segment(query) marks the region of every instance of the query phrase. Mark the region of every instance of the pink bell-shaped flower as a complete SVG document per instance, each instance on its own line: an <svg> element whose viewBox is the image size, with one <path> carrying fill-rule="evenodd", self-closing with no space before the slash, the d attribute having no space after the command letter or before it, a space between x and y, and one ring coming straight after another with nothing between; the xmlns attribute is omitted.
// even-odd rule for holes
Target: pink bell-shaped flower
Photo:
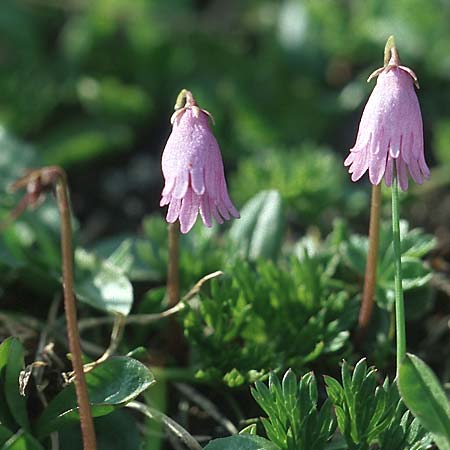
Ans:
<svg viewBox="0 0 450 450"><path fill-rule="evenodd" d="M162 170L165 180L160 206L169 205L166 219L169 223L173 223L179 218L181 232L186 233L193 227L199 212L203 222L208 227L212 227L212 216L220 224L234 216L236 218L241 217L229 198L226 184L222 159L218 144L210 129L209 121L211 117L208 112L199 108L190 91L182 90L177 101L176 110L171 119L173 127L163 152L162 159Z"/></svg>
<svg viewBox="0 0 450 450"><path fill-rule="evenodd" d="M370 182L375 185L379 184L384 177L387 186L391 186L393 181L394 164L400 187L405 192L408 187L408 171L415 182L421 184L425 178L429 178L430 172L424 157L423 127L419 103L414 88L414 83L418 87L417 77L412 70L399 64L399 59L397 49L393 46L389 49L390 57L388 64L376 71L369 77L369 81L374 77L378 76L377 83L364 109L360 123L356 142L345 161L344 165L349 167L352 181L358 181L368 169Z"/></svg>

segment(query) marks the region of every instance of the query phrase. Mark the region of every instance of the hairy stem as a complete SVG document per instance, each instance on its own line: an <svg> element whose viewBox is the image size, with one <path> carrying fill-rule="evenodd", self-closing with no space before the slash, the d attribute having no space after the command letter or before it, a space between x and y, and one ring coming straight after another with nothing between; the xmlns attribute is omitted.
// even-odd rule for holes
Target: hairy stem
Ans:
<svg viewBox="0 0 450 450"><path fill-rule="evenodd" d="M56 173L57 177L56 184L56 193L57 201L61 217L61 241L63 272L64 305L66 317L69 346L72 359L72 363L75 376L75 384L77 399L79 406L79 412L83 443L84 450L96 450L96 440L94 428L83 365L79 334L77 326L77 319L76 302L74 294L74 276L72 234L70 208L67 190L67 179L64 171L59 168L52 168Z"/></svg>
<svg viewBox="0 0 450 450"><path fill-rule="evenodd" d="M399 207L399 198L397 176L396 170L394 172L394 178L392 188L392 218L393 240L393 244L395 264L395 300L396 322L396 335L397 357L397 376L398 376L401 363L405 357L406 349L405 313L404 308L404 302L402 284L401 255L400 232Z"/></svg>
<svg viewBox="0 0 450 450"><path fill-rule="evenodd" d="M367 257L362 301L358 321L358 340L363 341L368 328L372 314L374 303L374 296L376 285L377 266L378 262L379 244L380 217L381 201L381 184L372 186L371 206L369 230L369 244Z"/></svg>

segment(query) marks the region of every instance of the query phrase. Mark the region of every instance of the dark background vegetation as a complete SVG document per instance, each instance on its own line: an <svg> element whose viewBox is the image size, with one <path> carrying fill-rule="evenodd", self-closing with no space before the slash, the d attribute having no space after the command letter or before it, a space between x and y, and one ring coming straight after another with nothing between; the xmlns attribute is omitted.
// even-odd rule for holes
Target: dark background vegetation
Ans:
<svg viewBox="0 0 450 450"><path fill-rule="evenodd" d="M154 222L141 222L149 214L165 215L158 205L163 183L159 159L170 131L170 117L177 94L183 87L192 91L201 107L207 109L215 118L214 132L222 150L231 197L239 208L262 189L278 189L286 209L287 227L285 235L287 244L308 234L324 236L331 231L335 217L344 218L351 230L367 233L370 186L366 180L352 184L342 162L354 142L362 108L375 82L365 83L369 74L383 64L383 48L388 36L394 33L403 64L415 70L422 88L418 91L424 122L426 157L432 169L432 180L402 196L402 214L414 227L420 226L438 238L438 245L426 261L439 275L436 301L432 311L417 328L410 328L410 342L424 353L444 382L450 380L450 364L443 364L448 340L450 252L450 2L446 0L279 0L0 0L0 131L32 145L43 164L61 164L68 172L75 217L79 220L78 241L89 247L100 239L144 231ZM150 341L156 336L136 331L129 340L141 346L141 336ZM385 191L384 216L389 218L389 192ZM135 283L136 298L150 286ZM17 298L8 291L6 303L10 309ZM0 178L6 170L0 147ZM212 252L208 253L212 261L222 261ZM17 150L17 161L25 156Z"/></svg>
<svg viewBox="0 0 450 450"><path fill-rule="evenodd" d="M357 187L350 187L344 169L338 170L348 149L353 145L361 109L372 87L365 82L370 72L382 65L382 51L387 35L395 34L403 62L417 72L421 85L420 97L425 125L427 160L445 170L450 163L450 92L448 88L450 69L450 3L436 0L364 1L278 1L98 0L91 2L80 0L2 0L0 7L0 121L8 131L36 145L46 163L62 164L69 172L76 215L82 220L85 240L125 229L134 230L144 214L157 209L162 180L158 161L170 129L169 119L176 95L184 87L191 89L201 105L213 114L217 122L214 130L221 145L233 197L239 205L262 188L277 187L300 215L293 219L299 227L315 222L320 212L328 206L347 207L340 214L353 214L367 208L365 202L355 195L351 202L344 202ZM432 218L425 210L419 216L436 226L448 220L448 197L440 198L447 206ZM446 183L447 177L435 177L434 184Z"/></svg>

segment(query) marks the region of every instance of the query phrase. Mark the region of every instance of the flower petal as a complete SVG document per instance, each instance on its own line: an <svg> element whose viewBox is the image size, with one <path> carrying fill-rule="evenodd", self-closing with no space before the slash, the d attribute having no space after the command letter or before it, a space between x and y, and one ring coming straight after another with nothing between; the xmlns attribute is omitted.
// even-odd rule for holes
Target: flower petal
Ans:
<svg viewBox="0 0 450 450"><path fill-rule="evenodd" d="M162 193L163 198L165 196L166 196L171 193L175 185L175 183L176 177L168 177L166 178L165 179L165 183Z"/></svg>
<svg viewBox="0 0 450 450"><path fill-rule="evenodd" d="M240 214L239 213L231 201L230 197L229 196L225 179L223 179L221 183L221 198L224 205L232 216L236 218L240 218Z"/></svg>
<svg viewBox="0 0 450 450"><path fill-rule="evenodd" d="M180 213L181 205L181 201L180 199L172 198L171 202L170 202L166 218L167 222L172 223L174 223L178 218Z"/></svg>
<svg viewBox="0 0 450 450"><path fill-rule="evenodd" d="M180 223L180 231L184 234L188 232L193 226L196 220L198 213L200 202L200 197L195 194L191 189L188 189L185 196L182 200L182 203L179 217Z"/></svg>
<svg viewBox="0 0 450 450"><path fill-rule="evenodd" d="M409 165L408 165L410 173L413 179L416 183L421 184L423 183L423 178L422 173L420 169L418 161L414 158L411 158Z"/></svg>
<svg viewBox="0 0 450 450"><path fill-rule="evenodd" d="M385 137L383 130L381 130L377 139L374 139L369 154L369 179L372 184L377 185L380 183L385 172L387 159L388 146L388 142Z"/></svg>
<svg viewBox="0 0 450 450"><path fill-rule="evenodd" d="M418 128L414 130L413 134L414 138L414 143L411 147L411 154L418 160L420 157L420 155L424 154L424 149L423 132L421 119L420 118L420 122L417 126Z"/></svg>
<svg viewBox="0 0 450 450"><path fill-rule="evenodd" d="M386 186L390 187L392 185L393 179L393 162L394 162L393 158L389 155L388 154L386 166L385 173L384 177Z"/></svg>
<svg viewBox="0 0 450 450"><path fill-rule="evenodd" d="M216 204L219 211L222 217L226 220L230 220L230 215L222 200L220 199Z"/></svg>
<svg viewBox="0 0 450 450"><path fill-rule="evenodd" d="M352 164L355 160L357 157L359 152L351 151L347 157L344 161L344 166L348 166Z"/></svg>
<svg viewBox="0 0 450 450"><path fill-rule="evenodd" d="M173 192L172 193L173 197L179 199L180 199L184 198L187 192L189 183L189 174L187 170L183 170L178 173L178 174Z"/></svg>
<svg viewBox="0 0 450 450"><path fill-rule="evenodd" d="M160 206L162 207L170 203L172 197L170 193L169 195L163 196L162 197L160 201Z"/></svg>
<svg viewBox="0 0 450 450"><path fill-rule="evenodd" d="M420 155L419 160L418 160L420 168L424 176L424 177L428 179L430 176L430 171L426 163L425 158L423 153L421 154Z"/></svg>
<svg viewBox="0 0 450 450"><path fill-rule="evenodd" d="M406 163L408 166L410 163L411 159L414 159L412 148L414 145L414 135L412 132L408 132L403 135L402 144L402 152L401 156L402 158Z"/></svg>
<svg viewBox="0 0 450 450"><path fill-rule="evenodd" d="M401 189L401 190L406 191L408 188L408 175L406 163L404 162L402 158L398 158L396 161L397 172L399 185Z"/></svg>
<svg viewBox="0 0 450 450"><path fill-rule="evenodd" d="M205 190L204 175L203 167L194 166L191 170L190 175L191 173L191 184L195 194L200 195L200 196L204 194Z"/></svg>
<svg viewBox="0 0 450 450"><path fill-rule="evenodd" d="M211 211L209 202L209 198L206 194L201 197L200 206L200 215L205 226L210 227L212 226Z"/></svg>
<svg viewBox="0 0 450 450"><path fill-rule="evenodd" d="M356 181L361 178L368 169L369 161L368 155L370 146L370 140L368 146L359 153L358 157L349 169L349 173L352 173L351 180Z"/></svg>
<svg viewBox="0 0 450 450"><path fill-rule="evenodd" d="M209 203L210 209L212 215L219 224L223 224L224 222L224 221L220 216L217 210L216 204L214 199L210 197L209 199Z"/></svg>
<svg viewBox="0 0 450 450"><path fill-rule="evenodd" d="M402 135L399 133L391 137L391 139L389 145L389 152L392 158L397 159L400 155L401 150L402 146Z"/></svg>

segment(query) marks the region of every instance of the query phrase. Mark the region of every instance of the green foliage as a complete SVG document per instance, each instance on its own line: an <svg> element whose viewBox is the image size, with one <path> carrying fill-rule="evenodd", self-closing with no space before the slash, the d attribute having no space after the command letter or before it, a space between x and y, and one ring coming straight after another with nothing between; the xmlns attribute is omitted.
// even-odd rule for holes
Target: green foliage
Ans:
<svg viewBox="0 0 450 450"><path fill-rule="evenodd" d="M19 381L20 373L24 366L24 351L22 346L16 338L11 337L4 340L0 346L0 422L12 431L16 431L21 427L29 430L29 421L26 409L25 398L20 394L19 387Z"/></svg>
<svg viewBox="0 0 450 450"><path fill-rule="evenodd" d="M240 252L247 259L254 260L261 257L271 258L275 259L280 250L284 228L284 212L282 206L281 196L278 191L273 190L271 191L262 191L246 203L241 210L241 218L233 223L229 233L231 240L235 242Z"/></svg>
<svg viewBox="0 0 450 450"><path fill-rule="evenodd" d="M447 185L450 90L446 89L450 67L450 31L442 0L354 0L330 2L292 0L233 2L224 9L216 1L97 0L93 2L24 1L4 0L0 2L0 52L4 69L0 74L0 223L17 204L18 196L7 194L7 186L27 168L56 162L81 173L99 195L81 199L89 207L79 216L95 230L106 210L101 189L107 165L121 168L127 152L152 152L155 162L167 135L174 92L185 86L194 91L201 106L212 112L218 124L213 128L223 152L229 176L233 199L238 204L253 202L254 217L246 223L245 215L223 234L199 226L181 240L181 291L186 292L201 276L222 268L227 275L205 289L182 316L193 348L193 363L205 379L223 379L231 386L263 377L270 369L283 370L290 365L303 372L311 363L331 361L346 352L361 290L367 243L363 239L337 227L324 242L317 235L328 227L337 210L348 219L365 210L367 195L349 184L341 156L354 137L356 119L372 86L365 83L368 74L382 63L382 45L394 29L403 61L418 73L424 94L419 93L427 135L434 138L431 160L441 166L441 184ZM150 289L135 308L141 312L162 310L167 259L166 225L160 214L146 218L141 236L128 233L138 226L138 218L126 223L128 234L113 235L116 216L134 201L125 195L114 212L106 211L108 240L83 244L90 239L89 230L76 237L77 297L102 311L128 314L133 300L130 280L139 282L137 292ZM2 297L8 309L25 292L27 310L13 313L34 315L35 307L44 315L46 305L61 286L58 214L50 194L46 202L0 232L0 278ZM41 448L21 426L26 426L23 402L17 395L16 376L23 357L11 340L0 349L0 386L11 382L11 393L0 389L0 444L12 449ZM432 237L405 227L403 259L408 318L420 318L431 306L430 271L421 260L434 244ZM373 332L386 338L383 364L387 365L390 342L387 333L393 301L390 228L383 231L377 299ZM382 449L421 448L417 423L397 402L394 417L376 439ZM245 436L221 439L222 446L271 448L267 441ZM153 171L154 184L145 192L145 212L156 204L158 170ZM9 136L5 129L34 141L38 152ZM263 189L277 190L267 215L267 197L253 198ZM292 241L309 225L315 229L292 245ZM159 345L158 328L150 326L146 330ZM286 230L287 241L281 243L282 223L295 224ZM444 220L427 208L434 220L445 222L445 202L441 203ZM123 186L141 184L125 174ZM104 337L101 330L94 330L92 338ZM279 264L260 261L268 256ZM436 322L433 318L426 323L431 330ZM73 197L79 205L80 196L76 189ZM128 335L137 336L135 327Z"/></svg>
<svg viewBox="0 0 450 450"><path fill-rule="evenodd" d="M314 224L322 214L326 211L343 205L346 197L352 198L345 201L352 208L355 189L347 192L347 185L345 181L345 172L336 170L336 166L340 163L332 152L309 145L303 147L298 151L285 152L281 151L267 151L255 158L250 158L241 162L237 172L232 179L231 186L232 197L240 204L246 201L256 193L265 189L273 189L278 191L289 210L294 211L302 224Z"/></svg>
<svg viewBox="0 0 450 450"><path fill-rule="evenodd" d="M247 435L236 435L225 438L217 439L211 441L204 449L207 450L281 450L277 446L263 438L257 436Z"/></svg>
<svg viewBox="0 0 450 450"><path fill-rule="evenodd" d="M285 374L281 384L274 373L270 373L268 386L261 382L257 381L252 392L253 397L269 417L262 420L268 438L281 449L292 450L307 450L311 449L322 450L333 435L337 425L328 400L319 409L318 404L318 394L316 380L312 373L305 374L298 383L293 372L289 369Z"/></svg>
<svg viewBox="0 0 450 450"><path fill-rule="evenodd" d="M421 359L416 356L411 354L407 354L400 368L399 381L399 387L401 395L404 401L421 423L432 435L437 445L440 450L446 450L450 449L450 406L449 401L445 393L436 377L432 371Z"/></svg>
<svg viewBox="0 0 450 450"><path fill-rule="evenodd" d="M413 417L410 411L406 407L402 400L399 399L395 410L395 414L392 418L388 426L384 431L380 433L379 440L379 447L383 450L424 450L430 448L432 444L432 438L430 434L426 432L426 429L421 426L419 421Z"/></svg>
<svg viewBox="0 0 450 450"><path fill-rule="evenodd" d="M3 446L4 444L13 434L9 429L2 425L0 425L0 445Z"/></svg>
<svg viewBox="0 0 450 450"><path fill-rule="evenodd" d="M15 338L10 338L2 343L6 348L3 352L8 354L5 370L4 391L7 404L13 418L19 427L23 428L24 430L29 431L30 425L25 397L22 395L20 383L21 377L21 372L24 367L24 350L22 344Z"/></svg>
<svg viewBox="0 0 450 450"><path fill-rule="evenodd" d="M90 121L78 123L68 123L47 135L45 139L38 143L38 147L43 157L44 161L50 164L55 164L67 167L77 164L79 165L87 160L96 158L128 149L131 145L132 141L132 136L131 131L128 127L113 125L107 126L101 123L100 124Z"/></svg>
<svg viewBox="0 0 450 450"><path fill-rule="evenodd" d="M86 375L86 379L93 418L106 415L117 408L123 406L135 398L155 382L153 375L143 364L131 358L125 357L111 357L96 367ZM73 383L63 389L57 396L53 398L35 424L36 433L41 438L65 425L79 420L75 388Z"/></svg>
<svg viewBox="0 0 450 450"><path fill-rule="evenodd" d="M17 276L27 284L27 288L45 294L53 294L58 289L61 278L60 220L58 210L54 199L50 193L47 199L34 210L25 212L4 230L0 238L0 279L9 282ZM132 286L126 273L131 263L128 248L131 244L123 241L115 250L102 258L80 247L75 249L75 270L76 292L79 299L102 311L127 315L130 311L133 300ZM40 165L40 161L32 147L26 145L2 132L0 138L1 156L5 165L0 165L0 188L5 192L13 181L24 174L27 169ZM2 194L0 205L0 218L6 220L9 214L19 202L21 193L15 194ZM74 220L73 225L75 237L77 225Z"/></svg>
<svg viewBox="0 0 450 450"><path fill-rule="evenodd" d="M71 423L78 423L79 419L75 390L73 383L67 386L51 400L37 420L32 417L27 406L26 387L24 367L24 348L18 339L12 337L3 341L0 346L0 444L9 449L38 449L42 448L37 440L42 438L52 431L59 430L64 426ZM95 367L86 377L92 409L93 416L102 416L108 414L132 400L149 387L155 381L150 371L141 363L129 357L112 357Z"/></svg>
<svg viewBox="0 0 450 450"><path fill-rule="evenodd" d="M349 335L348 331L356 316L355 304L344 292L331 289L328 285L329 280L318 260L305 254L303 260L292 259L285 269L279 268L269 261L257 260L254 267L239 260L225 268L227 275L216 282L212 282L209 293L201 294L199 302L184 312L184 326L185 332L195 352L194 365L199 368L198 376L207 379L222 378L228 385L232 386L255 380L271 369L277 369L289 366L300 369L325 354L343 351Z"/></svg>
<svg viewBox="0 0 450 450"><path fill-rule="evenodd" d="M422 258L435 247L437 239L419 229L410 229L407 221L401 221L400 226L402 261L402 282L405 293L407 312L409 295L414 296L414 291L419 290L421 294L420 305L414 305L413 317L419 317L430 307L431 293L422 289L429 281L431 277L431 270L423 263ZM377 288L375 296L376 302L380 307L391 311L394 304L394 258L392 242L392 231L390 222L384 222L380 229L380 241L377 274ZM349 269L360 277L364 277L365 263L367 254L368 242L366 237L352 235L341 247L345 264Z"/></svg>
<svg viewBox="0 0 450 450"><path fill-rule="evenodd" d="M44 447L29 433L23 430L19 430L16 434L7 440L1 450L44 450Z"/></svg>
<svg viewBox="0 0 450 450"><path fill-rule="evenodd" d="M94 424L96 432L98 450L141 450L141 436L137 422L134 417L125 410L127 408L122 408L102 417L98 417L94 419ZM82 447L82 441L79 424L75 424L72 426L65 426L63 430L59 430L60 446L66 450L80 450Z"/></svg>
<svg viewBox="0 0 450 450"><path fill-rule="evenodd" d="M133 292L131 283L125 273L132 261L124 259L128 257L128 248L131 244L124 240L121 246L117 249L105 259L99 258L94 254L79 248L75 254L75 258L77 270L76 289L77 298L102 311L124 315L128 315L131 309L133 301Z"/></svg>
<svg viewBox="0 0 450 450"><path fill-rule="evenodd" d="M352 375L348 365L344 360L342 367L342 385L332 377L325 376L328 396L334 406L339 429L344 438L349 449L360 450L368 449L377 442L383 450L406 449L414 448L419 449L428 448L430 441L416 421L411 421L399 397L396 384L390 384L387 378L381 386L377 386L376 369L368 368L365 359L358 361Z"/></svg>
<svg viewBox="0 0 450 450"><path fill-rule="evenodd" d="M446 169L450 166L450 149L449 145L450 133L450 122L447 118L446 120L441 120L436 124L435 129L434 145L435 145L436 156Z"/></svg>
<svg viewBox="0 0 450 450"><path fill-rule="evenodd" d="M223 242L217 232L217 228L207 229L201 223L197 223L190 233L180 236L180 283L183 290L187 291L202 277L207 274L219 270L224 266L227 255L224 251ZM168 256L167 245L167 224L159 214L144 218L143 225L143 235L135 239L134 252L135 262L131 268L131 275L136 274L142 279L156 280L160 282L164 280L166 276Z"/></svg>

